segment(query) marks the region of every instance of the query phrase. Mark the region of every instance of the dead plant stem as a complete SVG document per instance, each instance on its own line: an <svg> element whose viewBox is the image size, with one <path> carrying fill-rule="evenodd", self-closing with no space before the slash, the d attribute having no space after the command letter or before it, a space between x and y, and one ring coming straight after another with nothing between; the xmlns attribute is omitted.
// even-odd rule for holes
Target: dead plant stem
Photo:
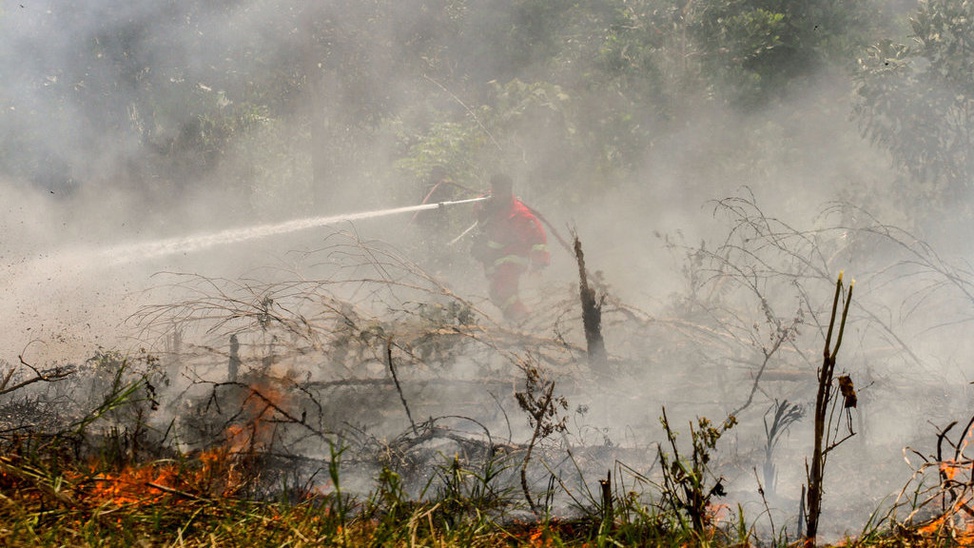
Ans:
<svg viewBox="0 0 974 548"><path fill-rule="evenodd" d="M411 425L414 435L418 435L418 430L415 422L411 414L408 404L401 387L396 371L392 357L392 341L391 338L387 340L386 351L387 362L395 385L408 419Z"/></svg>
<svg viewBox="0 0 974 548"><path fill-rule="evenodd" d="M826 336L823 354L823 364L819 371L815 409L814 444L811 466L808 476L806 528L805 546L810 547L815 545L821 509L825 465L828 453L848 437L836 442L830 442L833 436L829 435L832 419L829 410L836 357L840 347L851 301L854 282L850 285L843 304L843 309L836 336L835 347L831 347L839 306L839 301L843 290L842 273L837 278L829 325Z"/></svg>

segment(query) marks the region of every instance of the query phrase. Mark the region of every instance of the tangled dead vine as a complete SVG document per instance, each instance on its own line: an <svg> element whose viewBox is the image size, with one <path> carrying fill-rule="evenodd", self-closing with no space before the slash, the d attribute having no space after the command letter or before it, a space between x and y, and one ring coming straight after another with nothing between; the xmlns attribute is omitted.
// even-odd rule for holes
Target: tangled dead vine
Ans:
<svg viewBox="0 0 974 548"><path fill-rule="evenodd" d="M798 229L764 214L750 195L715 202L715 214L728 217L733 229L718 246L689 246L665 239L669 250L682 255L687 289L654 314L619 300L601 277L590 277L604 337L599 375L588 365L591 349L578 301L578 286L556 288L541 297L544 312L518 328L494 320L484 299L463 294L390 247L346 234L331 235L325 248L302 256L302 266L257 279L233 280L178 273L159 273L161 303L148 305L131 318L142 339L156 342L159 358L144 375L125 379L100 378L114 388L89 425L117 413L121 400L138 401L133 431L110 431L124 420L104 421L103 434L116 440L120 453L148 446L148 432L158 446L170 444L191 452L222 444L241 461L265 467L264 482L327 469L339 448L342 460L374 473L388 467L406 485L422 489L426 464L447 455L441 476L459 492L472 473L519 482L529 509L548 511L555 484L577 505L599 504L610 529L612 508L626 512L640 505L613 498L611 489L587 498L569 476L583 476L629 451L639 452L639 442L623 447L616 432L592 421L621 416L669 394L691 394L690 387L709 391L706 402L745 424L761 421L749 410L779 402L797 402L814 382L817 350L829 324L821 296L840 263L857 263L857 298L848 311L849 327L868 334L855 340L857 357L897 355L912 376L903 382L924 381L924 358L903 334L922 320L923 305L962 296L969 303L971 276L907 234L860 214L856 226L845 223L847 210L837 205L824 213L815 229ZM15 374L6 369L0 397L58 384L75 370L33 368L24 363ZM781 423L771 423L763 463L769 488L782 455ZM884 306L889 292L908 296L901 314L891 315ZM966 500L964 482L941 482L949 501ZM684 415L702 402L688 398L667 403L667 412ZM616 466L616 482L648 477L648 470ZM692 517L698 527L707 521L699 503L706 498L694 497ZM591 393L617 395L594 414ZM952 319L929 325L929 333L965 318L963 309ZM900 250L884 263L866 249ZM704 370L714 386L697 386Z"/></svg>

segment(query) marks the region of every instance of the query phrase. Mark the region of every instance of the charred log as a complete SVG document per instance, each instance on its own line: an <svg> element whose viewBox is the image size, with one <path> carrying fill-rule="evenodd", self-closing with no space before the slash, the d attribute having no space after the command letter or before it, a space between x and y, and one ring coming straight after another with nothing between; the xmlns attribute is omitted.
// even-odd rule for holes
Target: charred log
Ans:
<svg viewBox="0 0 974 548"><path fill-rule="evenodd" d="M583 319L584 332L586 338L589 362L594 368L603 369L607 361L607 356L601 329L602 318L601 320L602 307L606 298L604 294L597 296L595 291L589 284L581 243L576 234L574 240L574 251L579 270L580 285L579 285Z"/></svg>

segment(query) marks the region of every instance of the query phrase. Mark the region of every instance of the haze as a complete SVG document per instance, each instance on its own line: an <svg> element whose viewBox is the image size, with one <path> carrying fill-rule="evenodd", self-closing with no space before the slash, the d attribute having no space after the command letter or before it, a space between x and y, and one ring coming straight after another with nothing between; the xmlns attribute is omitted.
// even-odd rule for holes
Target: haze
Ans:
<svg viewBox="0 0 974 548"><path fill-rule="evenodd" d="M425 195L430 170L440 165L475 197L495 171L513 175L517 193L548 219L554 264L530 290L540 304L544 288L572 301L578 272L575 260L553 237L575 231L584 246L588 268L601 273L610 302L635 309L654 326L649 338L623 316L606 313L607 349L632 366L626 374L657 389L672 374L698 366L709 377L757 365L741 348L759 349L775 332L768 319L805 318L790 355L774 358L781 369L814 371L822 342L822 322L838 270L858 279L856 308L840 363L866 387L861 411L870 447L887 456L933 432L928 423L965 419L960 400L971 378L969 270L971 143L960 138L969 120L941 124L960 129L938 140L902 120L951 118L950 93L970 102L962 82L934 82L948 99L920 94L932 60L902 52L902 72L872 71L892 54L875 45L916 43L908 21L925 2L807 2L776 19L757 2L637 0L600 2L416 0L310 2L95 0L78 3L21 0L1 3L0 46L0 363L78 363L100 348L154 351L161 344L129 321L143 307L175 302L166 273L270 283L297 272L309 278L335 274L314 255L339 230L391 244L420 266L432 265L429 253L449 255L449 268L429 270L466 298L485 303L486 284L463 244L429 250L409 214L356 219L337 226L295 229L192 248L186 239L316 218L417 205ZM742 404L751 388L748 374L718 398L712 385L683 387L681 398L701 405L684 413L718 415ZM617 432L658 412L655 396L592 418ZM739 345L724 353L678 331L673 320L716 324ZM758 394L744 438L760 430L761 413L777 398L807 399L808 394L791 386ZM449 241L469 226L470 205L450 209ZM541 335L552 336L560 317L531 323ZM800 457L786 474L792 490L803 480ZM656 349L689 344L676 363ZM923 405L931 390L945 398L930 410ZM903 382L926 385L915 394L902 394ZM161 242L176 242L180 248L152 253ZM867 506L889 492L880 484Z"/></svg>

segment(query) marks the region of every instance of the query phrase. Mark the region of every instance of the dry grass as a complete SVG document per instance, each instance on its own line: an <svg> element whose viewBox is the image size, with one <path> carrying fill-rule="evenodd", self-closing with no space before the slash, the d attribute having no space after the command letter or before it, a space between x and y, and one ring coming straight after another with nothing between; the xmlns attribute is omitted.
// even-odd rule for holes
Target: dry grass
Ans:
<svg viewBox="0 0 974 548"><path fill-rule="evenodd" d="M0 543L11 546L408 545L440 546L787 545L797 531L780 529L761 539L758 525L772 510L731 508L721 502L709 468L767 466L772 478L787 456L767 425L768 447L763 451L736 444L725 460L725 446L681 453L674 442L679 418L668 432L649 431L645 424L624 425L641 440L623 447L603 423L588 422L588 404L604 398L602 417L649 415L665 396L699 387L740 421L734 432L760 425L759 401L791 401L814 394L815 357L826 334L828 311L818 298L830 289L833 263L849 255L846 235L823 243L821 233L801 233L763 216L750 201L723 202L739 225L718 250L686 249L688 288L658 317L618 301L600 280L598 306L606 353L595 371L588 362L583 313L578 311L578 286L552 289L528 324L513 326L494 319L486 300L465 297L391 249L353 238L334 240L317 256L335 275L315 278L296 272L278 274L276 281L221 280L175 273L167 278L182 298L151 305L132 318L144 340L160 342L155 353L134 359L108 352L78 367L45 369L25 363L3 369L0 396ZM889 514L878 515L851 544L867 546L947 546L971 541L970 459L963 455L970 427L954 442L943 431ZM915 361L899 326L881 323L874 312L875 294L864 292L850 313L850 324L866 325L894 343L902 360ZM690 517L673 498L680 486L659 469L659 439L670 440L669 472L689 469L706 497L696 497ZM902 263L948 281L917 292L967 287L964 277L927 254ZM667 413L699 416L690 399L667 406ZM871 278L892 284L892 268L882 268ZM590 489L609 467L611 473L599 492ZM865 234L904 243L874 227ZM778 392L776 382L797 383L791 393Z"/></svg>

